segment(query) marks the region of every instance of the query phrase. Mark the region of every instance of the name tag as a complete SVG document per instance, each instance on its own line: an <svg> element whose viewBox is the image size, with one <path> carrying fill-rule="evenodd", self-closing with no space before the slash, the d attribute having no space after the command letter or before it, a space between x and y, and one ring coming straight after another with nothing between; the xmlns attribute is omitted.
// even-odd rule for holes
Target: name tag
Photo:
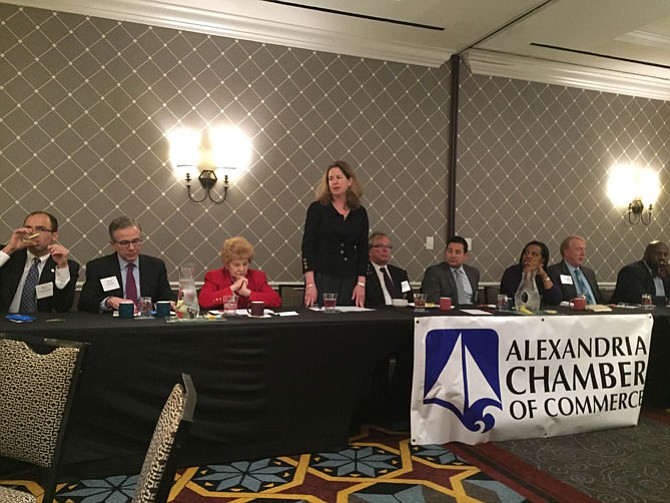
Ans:
<svg viewBox="0 0 670 503"><path fill-rule="evenodd" d="M406 280L401 282L401 292L404 293L411 291L411 288L408 281Z"/></svg>
<svg viewBox="0 0 670 503"><path fill-rule="evenodd" d="M103 278L99 279L104 292L107 292L113 290L119 289L120 287L116 276L110 276L112 277Z"/></svg>
<svg viewBox="0 0 670 503"><path fill-rule="evenodd" d="M49 283L40 284L36 285L36 298L41 299L53 296L53 283L49 282Z"/></svg>
<svg viewBox="0 0 670 503"><path fill-rule="evenodd" d="M572 276L568 274L568 275L561 274L560 276L560 280L562 284L567 285L573 285L573 281Z"/></svg>

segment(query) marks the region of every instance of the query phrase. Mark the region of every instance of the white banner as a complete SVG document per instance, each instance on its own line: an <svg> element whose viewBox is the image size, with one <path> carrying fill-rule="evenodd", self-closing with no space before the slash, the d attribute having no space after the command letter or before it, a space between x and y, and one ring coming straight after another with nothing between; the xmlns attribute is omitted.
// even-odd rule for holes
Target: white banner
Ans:
<svg viewBox="0 0 670 503"><path fill-rule="evenodd" d="M553 436L591 430L636 425L642 400L653 319L650 314L632 315L539 316L433 317L416 318L414 340L415 355L411 418L412 443L423 445L457 441L473 444L496 440Z"/></svg>

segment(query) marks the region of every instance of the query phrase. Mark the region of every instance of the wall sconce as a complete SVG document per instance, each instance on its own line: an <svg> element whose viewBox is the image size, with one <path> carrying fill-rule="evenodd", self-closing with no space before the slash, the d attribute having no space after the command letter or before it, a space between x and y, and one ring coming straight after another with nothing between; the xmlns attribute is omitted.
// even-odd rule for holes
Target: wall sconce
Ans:
<svg viewBox="0 0 670 503"><path fill-rule="evenodd" d="M225 127L217 127L200 131L185 128L173 130L168 136L170 147L170 159L176 176L185 180L188 196L191 201L198 203L208 199L217 205L223 203L226 199L232 175L241 172L248 166L251 150L251 144L248 138L235 128ZM201 198L196 198L191 188L191 183L196 172L197 178L204 193ZM223 196L213 195L215 186L221 177L223 181Z"/></svg>
<svg viewBox="0 0 670 503"><path fill-rule="evenodd" d="M615 165L609 175L607 191L610 199L615 206L628 207L627 219L632 226L641 222L645 226L651 222L653 206L660 192L660 184L657 172L647 168L639 168L629 165Z"/></svg>
<svg viewBox="0 0 670 503"><path fill-rule="evenodd" d="M212 196L212 189L218 181L218 178L213 170L206 169L201 171L198 180L205 191L205 194L199 199L195 199L191 191L191 177L190 172L186 172L185 179L189 199L194 202L198 203L203 202L207 197L216 204L220 204L226 200L229 184L229 179L228 175L224 175L223 186L223 197L215 199ZM181 168L185 166L177 166Z"/></svg>

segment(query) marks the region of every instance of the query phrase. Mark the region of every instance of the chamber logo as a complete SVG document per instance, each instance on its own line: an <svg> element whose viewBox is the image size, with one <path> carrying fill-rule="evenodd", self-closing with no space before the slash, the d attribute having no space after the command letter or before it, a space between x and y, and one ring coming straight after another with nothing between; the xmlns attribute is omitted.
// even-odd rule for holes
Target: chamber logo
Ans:
<svg viewBox="0 0 670 503"><path fill-rule="evenodd" d="M466 428L475 432L487 432L495 425L495 416L484 411L488 407L495 407L502 410L499 370L498 352L499 340L498 335L493 329L440 329L429 331L426 337L425 349L426 353L424 396L423 403L439 405L452 411Z"/></svg>

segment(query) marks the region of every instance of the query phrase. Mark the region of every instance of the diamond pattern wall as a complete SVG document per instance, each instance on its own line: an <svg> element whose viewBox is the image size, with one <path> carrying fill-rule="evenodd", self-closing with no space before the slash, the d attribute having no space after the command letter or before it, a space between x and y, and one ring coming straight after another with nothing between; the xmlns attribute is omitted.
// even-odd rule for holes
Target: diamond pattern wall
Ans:
<svg viewBox="0 0 670 503"><path fill-rule="evenodd" d="M669 240L665 233L669 202L666 192L670 154L670 103L661 101L516 80L473 75L462 68L458 134L457 202L456 227L458 232L473 239L472 263L480 269L484 281L498 282L505 268L517 262L524 244L534 238L548 243L553 263L560 261L559 244L566 235L578 234L587 238L587 262L596 272L600 283L615 283L617 272L623 265L641 259L646 244L654 239ZM607 176L610 168L617 162L629 163L658 170L663 190L654 210L654 219L649 227L629 225L622 208L614 208L606 195Z"/></svg>
<svg viewBox="0 0 670 503"><path fill-rule="evenodd" d="M420 281L424 268L434 260L435 252L423 249L426 236L436 236L439 248L443 243L445 217L449 71L322 53L0 3L0 170L0 240L5 240L30 210L45 208L61 220L61 239L80 263L110 252L106 228L110 220L121 213L139 218L147 237L143 252L161 257L167 262L171 280L177 280L176 266L193 261L202 272L220 266L218 251L225 237L242 234L256 245L255 266L264 270L273 283L300 281L300 245L305 212L324 169L334 159L344 159L356 167L365 188L365 202L373 228L390 232L396 244L395 260L407 267L413 281ZM252 138L254 154L250 168L231 187L226 204L188 202L183 181L175 179L168 162L168 146L164 133L177 124L201 128L209 124L235 125Z"/></svg>
<svg viewBox="0 0 670 503"><path fill-rule="evenodd" d="M148 238L143 251L165 258L174 282L178 264L190 261L203 271L219 266L218 250L224 238L241 233L256 245L255 266L265 270L273 283L300 281L300 243L305 212L325 166L339 157L355 165L364 184L372 228L392 232L395 261L408 269L411 281L420 282L425 267L440 259L446 225L450 71L447 66L436 69L289 48L0 3L0 241L4 241L30 210L46 208L62 220L61 239L80 263L109 252L106 226L122 212L140 219ZM659 169L664 190L667 178L670 103L501 78L471 75L464 66L460 81L456 230L474 241L471 263L481 269L483 283L497 283L505 267L515 262L524 243L535 238L547 241L556 262L560 239L570 233L580 233L589 239L588 260L602 283L614 283L618 268L639 258L647 241L664 236L668 199L663 189L650 227L628 225L621 209L613 208L605 194L607 171L616 162L630 162ZM196 204L187 200L183 182L172 175L164 133L177 124L201 128L208 124L236 125L252 138L254 151L251 167L234 184L224 205ZM426 236L436 236L435 251L424 250Z"/></svg>

